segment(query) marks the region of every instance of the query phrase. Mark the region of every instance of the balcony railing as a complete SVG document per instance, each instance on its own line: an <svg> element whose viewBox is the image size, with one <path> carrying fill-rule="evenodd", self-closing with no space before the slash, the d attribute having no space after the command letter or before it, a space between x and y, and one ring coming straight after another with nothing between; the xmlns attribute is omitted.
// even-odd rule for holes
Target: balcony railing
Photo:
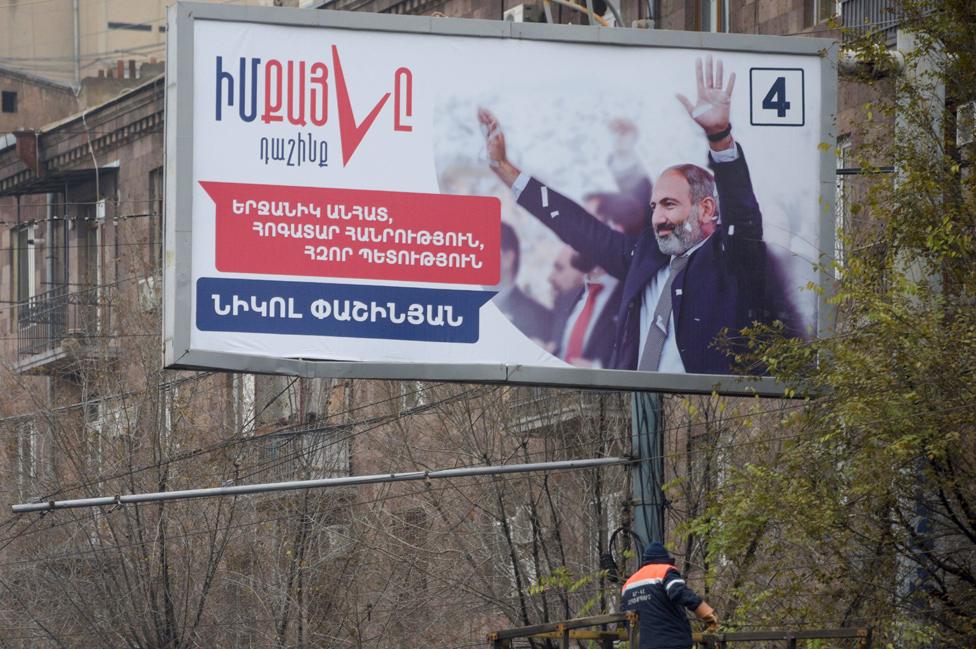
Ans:
<svg viewBox="0 0 976 649"><path fill-rule="evenodd" d="M252 480L259 482L276 482L349 476L349 430L344 428L328 428L279 432L253 438L250 451L251 461L244 464L252 467Z"/></svg>
<svg viewBox="0 0 976 649"><path fill-rule="evenodd" d="M524 433L535 431L540 435L548 435L561 426L574 421L582 421L599 416L601 393L594 391L578 392L574 390L559 390L541 387L519 387L514 389L512 400L509 405L514 428ZM604 417L621 418L629 418L629 407L626 402L610 399L603 404L607 409L603 412Z"/></svg>
<svg viewBox="0 0 976 649"><path fill-rule="evenodd" d="M63 346L65 339L70 338L89 345L111 331L110 325L111 307L108 287L98 286L72 291L66 286L61 286L17 304L17 320L18 324L17 341L18 357L22 359L54 351Z"/></svg>
<svg viewBox="0 0 976 649"><path fill-rule="evenodd" d="M898 25L903 18L898 10L897 3L890 0L842 0L842 17L845 30L845 36L847 40L867 34L873 34L883 38L886 47L894 47L896 43Z"/></svg>

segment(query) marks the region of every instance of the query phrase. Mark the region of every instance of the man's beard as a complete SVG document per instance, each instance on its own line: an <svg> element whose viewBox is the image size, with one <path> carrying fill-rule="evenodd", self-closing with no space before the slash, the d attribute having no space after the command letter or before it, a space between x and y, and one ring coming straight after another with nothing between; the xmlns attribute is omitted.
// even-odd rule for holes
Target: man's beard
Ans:
<svg viewBox="0 0 976 649"><path fill-rule="evenodd" d="M681 256L703 239L702 230L699 218L699 207L696 206L690 213L684 223L674 227L666 238L662 238L659 231L655 228L655 237L662 253L672 256Z"/></svg>

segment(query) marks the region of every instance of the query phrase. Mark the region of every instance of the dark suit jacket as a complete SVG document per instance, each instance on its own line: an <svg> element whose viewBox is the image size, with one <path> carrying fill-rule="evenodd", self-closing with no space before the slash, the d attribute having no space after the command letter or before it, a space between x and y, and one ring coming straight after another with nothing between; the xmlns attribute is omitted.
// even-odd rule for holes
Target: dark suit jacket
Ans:
<svg viewBox="0 0 976 649"><path fill-rule="evenodd" d="M718 193L722 222L711 237L692 254L687 265L678 275L672 285L672 300L677 344L686 372L725 374L733 370L730 356L713 344L721 331L727 329L731 338L754 321L769 322L772 318L766 304L765 270L766 258L761 215L754 193L744 154L740 145L738 160L725 163L711 163ZM639 236L633 237L612 230L595 219L577 204L532 178L517 202L555 232L561 239L620 279L623 286L611 359L609 367L635 370L643 338L640 328L640 309L645 288L671 257L661 252L649 224Z"/></svg>
<svg viewBox="0 0 976 649"><path fill-rule="evenodd" d="M562 357L562 342L569 318L583 290L582 287L573 290L556 294L551 312L552 317L549 334L554 347L553 355Z"/></svg>
<svg viewBox="0 0 976 649"><path fill-rule="evenodd" d="M550 311L523 292L517 286L513 286L511 290L502 297L496 297L494 302L506 317L528 337L548 342L550 338L551 321L552 315Z"/></svg>

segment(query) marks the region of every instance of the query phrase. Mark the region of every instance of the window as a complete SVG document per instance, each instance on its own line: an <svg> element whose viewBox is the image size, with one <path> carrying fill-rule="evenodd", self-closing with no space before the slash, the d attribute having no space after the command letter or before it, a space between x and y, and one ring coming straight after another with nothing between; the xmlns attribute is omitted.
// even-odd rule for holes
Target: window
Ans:
<svg viewBox="0 0 976 649"><path fill-rule="evenodd" d="M520 504L506 519L507 525L503 525L501 520L493 520L495 532L491 535L494 547L492 553L495 566L496 576L507 582L508 586L514 594L519 582L516 578L517 570L524 590L538 581L539 575L532 546L535 533L530 506ZM544 535L544 530L538 530L540 535ZM517 565L513 564L513 555ZM541 541L545 543L544 537Z"/></svg>
<svg viewBox="0 0 976 649"><path fill-rule="evenodd" d="M840 0L804 0L805 24L808 28L814 26L840 14Z"/></svg>
<svg viewBox="0 0 976 649"><path fill-rule="evenodd" d="M90 476L96 476L100 473L102 466L102 453L103 431L105 427L103 404L95 398L86 403L84 408L85 424L85 449L86 465Z"/></svg>
<svg viewBox="0 0 976 649"><path fill-rule="evenodd" d="M107 25L109 29L127 30L134 31L152 31L152 25L145 23L114 22L113 22L111 20Z"/></svg>
<svg viewBox="0 0 976 649"><path fill-rule="evenodd" d="M425 405L426 401L424 392L425 388L423 382L419 381L400 381L400 407L401 411L408 411Z"/></svg>
<svg viewBox="0 0 976 649"><path fill-rule="evenodd" d="M149 244L149 259L152 265L151 271L161 268L162 263L164 241L163 224L163 209L164 181L163 168L159 167L150 171L149 176L148 200L149 230L148 236Z"/></svg>
<svg viewBox="0 0 976 649"><path fill-rule="evenodd" d="M88 424L91 429L96 431L107 440L113 440L125 437L129 434L130 420L131 415L128 408L120 401L116 400L110 401L103 399L89 404L88 413Z"/></svg>
<svg viewBox="0 0 976 649"><path fill-rule="evenodd" d="M249 434L254 432L256 415L255 400L255 376L251 374L232 374L232 385L234 416L234 428L238 434Z"/></svg>
<svg viewBox="0 0 976 649"><path fill-rule="evenodd" d="M12 238L14 242L14 267L16 275L14 284L15 290L14 301L24 303L35 295L35 281L34 226L21 226L14 230Z"/></svg>
<svg viewBox="0 0 976 649"><path fill-rule="evenodd" d="M47 284L45 291L68 284L68 255L69 251L68 242L69 231L67 226L64 199L62 194L48 194L48 214L50 219L47 226L46 258L50 260L49 270L50 274L46 279Z"/></svg>
<svg viewBox="0 0 976 649"><path fill-rule="evenodd" d="M724 33L729 31L729 0L698 0L697 5L697 21L699 31L708 32L717 32Z"/></svg>
<svg viewBox="0 0 976 649"><path fill-rule="evenodd" d="M302 460L309 477L319 478L334 477L342 477L350 475L350 447L351 429L343 428L331 428L300 434L297 438L299 445L299 455Z"/></svg>
<svg viewBox="0 0 976 649"><path fill-rule="evenodd" d="M17 92L13 91L2 91L0 94L0 107L3 113L17 113Z"/></svg>
<svg viewBox="0 0 976 649"><path fill-rule="evenodd" d="M850 203L851 197L848 188L850 165L852 161L851 142L849 135L838 136L836 152L836 165L837 169L836 182L835 211L835 237L834 252L836 264L835 275L839 275L840 269L845 264L844 236L849 231L851 207Z"/></svg>
<svg viewBox="0 0 976 649"><path fill-rule="evenodd" d="M86 287L95 287L100 281L100 266L99 253L100 249L99 216L99 205L103 202L97 201L95 202L83 202L78 206L77 219L75 230L74 253L78 261L79 272L78 283Z"/></svg>
<svg viewBox="0 0 976 649"><path fill-rule="evenodd" d="M21 498L30 498L36 495L37 463L37 430L34 420L25 420L18 423L15 427L17 448L17 465L16 470L18 487Z"/></svg>
<svg viewBox="0 0 976 649"><path fill-rule="evenodd" d="M412 507L393 516L393 529L397 538L405 547L406 552L415 558L411 563L410 569L402 576L407 592L418 594L427 588L428 584L429 555L425 551L430 533L431 521L426 511L421 507ZM424 598L410 598L423 606Z"/></svg>

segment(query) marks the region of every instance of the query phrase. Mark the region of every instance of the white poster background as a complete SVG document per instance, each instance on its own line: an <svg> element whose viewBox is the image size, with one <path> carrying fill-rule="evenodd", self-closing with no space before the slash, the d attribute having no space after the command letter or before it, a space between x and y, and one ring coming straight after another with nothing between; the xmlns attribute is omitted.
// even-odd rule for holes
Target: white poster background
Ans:
<svg viewBox="0 0 976 649"><path fill-rule="evenodd" d="M638 149L652 180L666 167L682 162L707 165L705 137L674 95L681 92L695 101L695 60L710 53L703 51L365 31L196 20L194 30L194 82L192 287L200 277L228 277L309 282L361 283L465 289L492 287L223 273L215 269L215 204L198 183L210 181L434 193L457 191L441 185L439 171L464 167L471 170L463 191L502 197L502 220L518 225L524 259L517 283L543 304L551 300L546 276L560 243L553 233L518 208L488 169L483 137L474 116L479 105L493 110L503 125L511 161L575 200L592 191L613 191L615 186L606 164L612 142L607 123L614 118L627 118L639 127ZM744 149L762 214L767 248L788 270L788 284L805 328L815 335L817 296L803 287L818 280L820 218L826 218L819 202L820 158L820 60L813 56L718 52L727 73L737 74L731 113L734 136ZM472 344L204 331L191 328L191 349L270 357L393 362L515 364L544 367L568 366L524 336L491 302L481 308L480 339ZM222 121L215 120L217 56L239 82L239 57L326 63L329 69L329 121L321 127L261 122L264 86L258 85L258 117L248 124L237 117L237 85L233 107L224 102ZM337 46L356 119L360 122L385 92L392 92L395 69L409 67L413 76L411 132L394 132L393 97L388 101L347 166L342 166L331 46ZM799 127L750 126L750 72L751 67L804 69L806 125ZM329 143L329 165L293 167L260 159L260 138L292 137L301 133Z"/></svg>

